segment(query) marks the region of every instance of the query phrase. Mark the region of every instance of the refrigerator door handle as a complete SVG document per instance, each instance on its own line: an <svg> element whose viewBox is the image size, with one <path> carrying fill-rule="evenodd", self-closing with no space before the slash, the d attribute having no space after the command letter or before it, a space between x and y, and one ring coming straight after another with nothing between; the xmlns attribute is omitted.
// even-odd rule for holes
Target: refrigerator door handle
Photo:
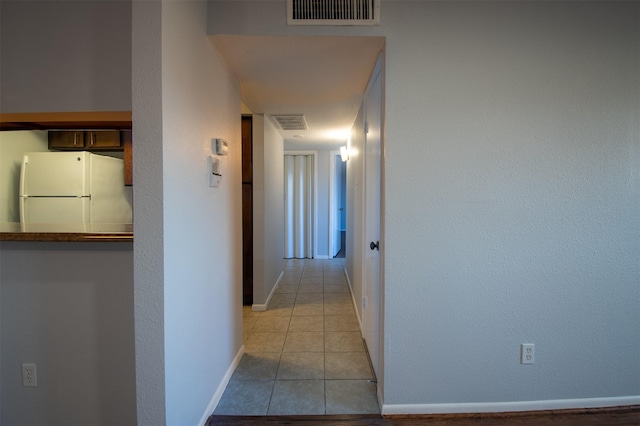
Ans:
<svg viewBox="0 0 640 426"><path fill-rule="evenodd" d="M22 166L20 170L20 196L26 196L26 194L24 194L25 183L24 179L25 179L26 170L28 163L28 156L24 154L23 158L23 162Z"/></svg>

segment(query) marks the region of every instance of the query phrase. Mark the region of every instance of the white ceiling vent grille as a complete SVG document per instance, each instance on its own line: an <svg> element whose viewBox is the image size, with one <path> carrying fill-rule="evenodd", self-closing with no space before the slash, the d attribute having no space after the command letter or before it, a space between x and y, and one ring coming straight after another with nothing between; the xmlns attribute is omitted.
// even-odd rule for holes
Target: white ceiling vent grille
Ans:
<svg viewBox="0 0 640 426"><path fill-rule="evenodd" d="M272 116L277 122L283 130L306 130L308 129L306 121L303 115L297 114L299 115L274 115Z"/></svg>
<svg viewBox="0 0 640 426"><path fill-rule="evenodd" d="M287 21L288 25L379 25L380 0L287 0Z"/></svg>

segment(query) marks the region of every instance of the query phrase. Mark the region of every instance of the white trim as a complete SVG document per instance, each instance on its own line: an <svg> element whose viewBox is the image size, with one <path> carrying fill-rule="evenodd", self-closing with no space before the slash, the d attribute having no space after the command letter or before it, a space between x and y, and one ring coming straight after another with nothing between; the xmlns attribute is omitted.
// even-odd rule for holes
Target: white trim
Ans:
<svg viewBox="0 0 640 426"><path fill-rule="evenodd" d="M253 304L252 307L252 311L257 312L259 312L266 311L275 292L282 279L284 274L284 270L283 270L280 275L272 289L265 303L263 304Z"/></svg>
<svg viewBox="0 0 640 426"><path fill-rule="evenodd" d="M317 250L318 235L317 231L318 215L318 150L285 150L283 154L283 158L287 155L312 155L313 157L314 168L313 179L314 179L313 186L314 190L313 199L314 206L313 219L314 223L313 224L313 250L312 257L317 259L320 257L316 256Z"/></svg>
<svg viewBox="0 0 640 426"><path fill-rule="evenodd" d="M315 258L313 259L324 260L329 260L330 258L330 256L326 255L317 255L313 257Z"/></svg>
<svg viewBox="0 0 640 426"><path fill-rule="evenodd" d="M346 266L343 262L343 271L347 281L347 283L349 287L353 305L358 323L360 329L361 335L364 338L362 321L358 311L353 289L346 267ZM382 404L379 405L382 406Z"/></svg>
<svg viewBox="0 0 640 426"><path fill-rule="evenodd" d="M335 238L334 231L336 227L336 223L340 220L336 216L337 208L336 210L337 192L335 174L336 173L335 162L335 157L340 156L340 151L334 150L330 150L329 153L329 236L329 249L328 247L329 256L333 256L333 247L335 243Z"/></svg>
<svg viewBox="0 0 640 426"><path fill-rule="evenodd" d="M233 373L239 364L241 359L244 354L244 344L239 350L226 373L212 397L205 411L198 424L200 426L204 426L206 423L210 415L212 415L216 408L231 378Z"/></svg>
<svg viewBox="0 0 640 426"><path fill-rule="evenodd" d="M553 400L476 403L463 403L457 404L453 403L431 404L390 404L382 405L382 415L407 415L430 414L451 414L474 413L492 413L553 410L566 409L597 408L636 405L640 404L640 396L628 396L624 397L592 398Z"/></svg>

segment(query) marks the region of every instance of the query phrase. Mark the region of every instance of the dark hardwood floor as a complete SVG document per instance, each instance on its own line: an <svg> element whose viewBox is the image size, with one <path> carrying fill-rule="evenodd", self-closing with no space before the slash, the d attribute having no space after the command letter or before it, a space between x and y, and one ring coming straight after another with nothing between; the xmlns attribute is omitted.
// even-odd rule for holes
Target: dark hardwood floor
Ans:
<svg viewBox="0 0 640 426"><path fill-rule="evenodd" d="M320 416L266 416L262 417L240 416L210 416L206 426L259 425L277 425L306 426L323 425L346 426L414 426L422 425L437 426L514 426L636 426L640 425L640 406L619 407L595 409L546 411L515 413L455 414L447 415L401 416L384 417L373 415L342 415Z"/></svg>

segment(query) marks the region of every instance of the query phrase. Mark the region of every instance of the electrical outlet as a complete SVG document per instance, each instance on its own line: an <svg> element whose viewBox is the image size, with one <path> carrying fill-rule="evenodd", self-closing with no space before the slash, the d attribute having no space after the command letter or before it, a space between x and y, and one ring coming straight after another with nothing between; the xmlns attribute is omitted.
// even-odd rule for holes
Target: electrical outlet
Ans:
<svg viewBox="0 0 640 426"><path fill-rule="evenodd" d="M522 345L521 343L521 356L520 363L523 364L534 364L535 358L535 345L531 343L526 343L528 344L523 343Z"/></svg>
<svg viewBox="0 0 640 426"><path fill-rule="evenodd" d="M22 366L22 378L23 386L30 387L37 387L36 365L31 363L23 363Z"/></svg>

